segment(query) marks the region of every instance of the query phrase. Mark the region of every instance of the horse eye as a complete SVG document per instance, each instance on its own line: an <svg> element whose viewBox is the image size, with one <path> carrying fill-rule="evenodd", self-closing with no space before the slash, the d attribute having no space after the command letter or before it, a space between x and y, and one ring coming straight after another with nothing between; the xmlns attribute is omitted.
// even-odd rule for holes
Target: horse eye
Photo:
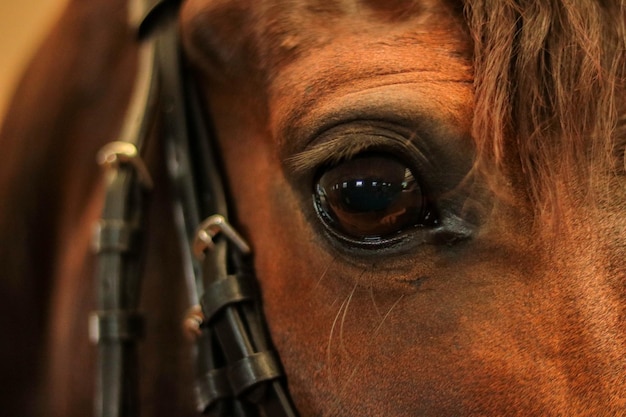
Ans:
<svg viewBox="0 0 626 417"><path fill-rule="evenodd" d="M410 228L433 221L427 209L423 190L410 168L404 163L389 155L371 155L365 154L340 163L322 172L315 184L314 199L317 212L324 222L332 231L353 239L369 241L379 239L389 238Z"/></svg>

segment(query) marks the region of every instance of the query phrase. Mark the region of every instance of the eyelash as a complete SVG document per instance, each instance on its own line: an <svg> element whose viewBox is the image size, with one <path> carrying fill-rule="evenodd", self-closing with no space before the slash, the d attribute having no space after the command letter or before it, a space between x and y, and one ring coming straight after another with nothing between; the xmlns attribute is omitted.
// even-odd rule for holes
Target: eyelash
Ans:
<svg viewBox="0 0 626 417"><path fill-rule="evenodd" d="M371 125L370 123L363 125L357 122L353 122L346 125L338 126L323 133L305 150L287 159L287 165L296 173L302 173L313 170L317 167L333 165L365 152L373 152L377 151L400 155L405 154L420 154L413 143L417 136L408 132L399 132L386 126Z"/></svg>

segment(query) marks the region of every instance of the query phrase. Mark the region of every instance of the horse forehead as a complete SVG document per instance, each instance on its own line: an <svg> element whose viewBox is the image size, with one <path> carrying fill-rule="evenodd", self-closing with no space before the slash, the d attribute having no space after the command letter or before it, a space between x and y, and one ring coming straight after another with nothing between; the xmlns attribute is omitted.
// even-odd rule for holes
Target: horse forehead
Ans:
<svg viewBox="0 0 626 417"><path fill-rule="evenodd" d="M184 6L182 15L183 37L190 54L203 64L221 67L222 71L237 72L238 68L261 70L267 75L306 52L337 40L351 37L357 43L359 37L369 36L371 39L385 37L391 32L416 33L450 28L450 12L461 10L448 0L282 0L188 0ZM398 37L397 41L410 43L413 39ZM363 44L354 44L363 50Z"/></svg>
<svg viewBox="0 0 626 417"><path fill-rule="evenodd" d="M345 16L366 13L377 19L397 22L415 17L436 9L445 3L453 4L453 2L438 0L188 0L184 3L186 8L193 12L214 13L222 18L227 14L238 14L245 13L258 16L265 13L270 18L305 16L309 17L317 15L321 18L327 18L331 16Z"/></svg>

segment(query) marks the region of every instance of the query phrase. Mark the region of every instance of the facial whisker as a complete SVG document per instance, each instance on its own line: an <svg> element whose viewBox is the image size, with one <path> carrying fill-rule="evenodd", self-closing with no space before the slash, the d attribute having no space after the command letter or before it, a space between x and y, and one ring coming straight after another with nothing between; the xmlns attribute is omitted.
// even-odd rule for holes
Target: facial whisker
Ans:
<svg viewBox="0 0 626 417"><path fill-rule="evenodd" d="M314 286L313 291L317 289L320 286L322 281L326 276L330 268L334 263L336 261L336 257L333 257L331 261L327 264L324 270Z"/></svg>
<svg viewBox="0 0 626 417"><path fill-rule="evenodd" d="M354 286L347 299L343 313L340 325L339 337L340 341L340 345L342 353L347 357L349 353L345 347L344 340L344 327L347 314L349 305L355 293L358 286L358 282Z"/></svg>
<svg viewBox="0 0 626 417"><path fill-rule="evenodd" d="M348 298L346 298L342 303L333 321L330 331L327 345L326 354L327 358L326 360L328 368L328 376L329 384L333 387L337 386L333 377L332 360L332 342L335 329L343 310L346 305Z"/></svg>
<svg viewBox="0 0 626 417"><path fill-rule="evenodd" d="M365 357L361 357L358 363L354 365L350 374L346 380L342 383L342 387L340 390L334 405L329 415L335 415L340 406L341 399L351 384L359 369L361 369L367 358ZM376 327L371 335L368 347L373 346L375 337L378 334L384 323L404 297L402 294L391 306L386 313L382 318L380 322Z"/></svg>
<svg viewBox="0 0 626 417"><path fill-rule="evenodd" d="M376 312L379 317L382 317L382 314L375 300L373 288L372 286L369 286L369 291L371 300L373 305Z"/></svg>

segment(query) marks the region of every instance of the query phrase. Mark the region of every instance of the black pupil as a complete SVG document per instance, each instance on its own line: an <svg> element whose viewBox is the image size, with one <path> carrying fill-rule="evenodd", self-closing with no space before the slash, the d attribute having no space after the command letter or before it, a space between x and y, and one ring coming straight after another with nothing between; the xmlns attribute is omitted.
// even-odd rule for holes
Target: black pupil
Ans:
<svg viewBox="0 0 626 417"><path fill-rule="evenodd" d="M421 188L412 172L405 164L392 156L384 155L362 155L341 163L323 172L316 185L315 196L318 211L324 220L338 232L353 238L366 239L386 237L403 231L409 227L418 225L424 218L424 204Z"/></svg>

